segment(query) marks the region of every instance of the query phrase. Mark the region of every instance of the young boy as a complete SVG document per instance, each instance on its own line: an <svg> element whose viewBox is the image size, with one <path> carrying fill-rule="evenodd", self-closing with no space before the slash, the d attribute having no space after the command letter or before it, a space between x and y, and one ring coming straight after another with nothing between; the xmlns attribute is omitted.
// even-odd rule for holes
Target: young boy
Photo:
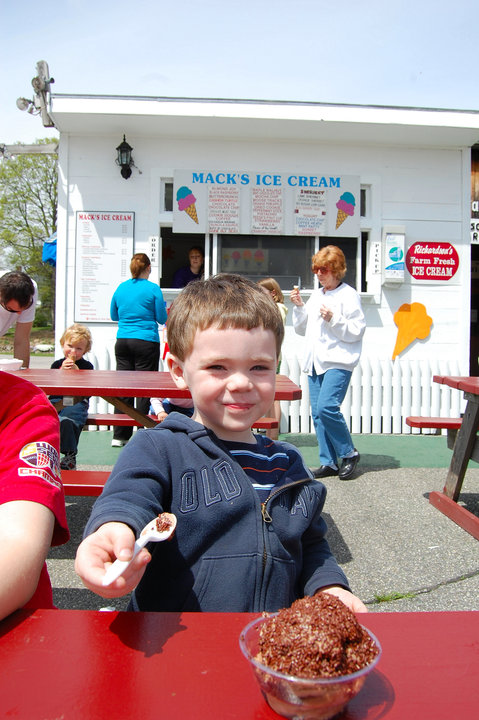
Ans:
<svg viewBox="0 0 479 720"><path fill-rule="evenodd" d="M276 367L284 332L282 320L273 303L257 285L237 275L220 275L190 284L175 299L168 320L169 370L178 388L189 388L194 404L193 419L172 412L156 429L139 431L122 452L100 498L96 501L76 558L76 570L87 587L105 598L118 597L133 591L129 609L147 611L273 611L290 604L295 599L324 589L338 596L355 611L366 611L364 604L349 591L347 580L331 553L325 537L327 527L321 515L327 490L312 477L295 447L252 434L251 425L271 406L274 396ZM143 549L119 579L105 588L101 580L114 559L131 560L135 538L144 526L163 510L177 515L177 529L173 540L151 546L151 554Z"/></svg>
<svg viewBox="0 0 479 720"><path fill-rule="evenodd" d="M50 401L58 410L60 422L60 450L64 455L60 462L60 469L65 470L76 470L76 459L79 439L88 414L89 398L81 398L74 404L67 407L64 403L64 398L59 396L50 396ZM93 369L93 365L82 356L91 349L92 343L91 333L87 327L78 324L74 324L66 329L60 340L63 349L64 357L53 362L51 368L72 371Z"/></svg>

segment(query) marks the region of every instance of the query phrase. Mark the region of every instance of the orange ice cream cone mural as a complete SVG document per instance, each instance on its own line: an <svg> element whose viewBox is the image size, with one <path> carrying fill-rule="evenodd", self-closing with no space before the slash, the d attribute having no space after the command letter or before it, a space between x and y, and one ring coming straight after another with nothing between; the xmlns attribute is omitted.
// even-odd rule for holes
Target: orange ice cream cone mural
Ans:
<svg viewBox="0 0 479 720"><path fill-rule="evenodd" d="M355 198L353 194L349 192L344 192L336 204L337 210L336 229L338 229L343 222L349 217L354 215L355 207Z"/></svg>
<svg viewBox="0 0 479 720"><path fill-rule="evenodd" d="M176 197L178 204L178 209L181 211L185 211L191 218L194 222L198 224L198 219L196 207L196 198L188 187L183 186L178 189Z"/></svg>
<svg viewBox="0 0 479 720"><path fill-rule="evenodd" d="M424 339L429 336L433 319L427 315L425 305L416 302L411 304L405 303L396 311L393 317L398 329L397 338L392 357L393 360L411 344L416 339Z"/></svg>

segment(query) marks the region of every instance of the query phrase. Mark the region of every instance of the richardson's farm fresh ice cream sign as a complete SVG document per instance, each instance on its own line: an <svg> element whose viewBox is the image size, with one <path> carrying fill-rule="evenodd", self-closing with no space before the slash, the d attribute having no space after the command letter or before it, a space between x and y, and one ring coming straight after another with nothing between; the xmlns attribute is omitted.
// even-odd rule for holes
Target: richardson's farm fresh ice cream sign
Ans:
<svg viewBox="0 0 479 720"><path fill-rule="evenodd" d="M416 242L408 249L406 257L406 267L413 278L418 280L439 281L446 281L451 279L457 271L459 266L459 258L456 250L450 243L444 242Z"/></svg>

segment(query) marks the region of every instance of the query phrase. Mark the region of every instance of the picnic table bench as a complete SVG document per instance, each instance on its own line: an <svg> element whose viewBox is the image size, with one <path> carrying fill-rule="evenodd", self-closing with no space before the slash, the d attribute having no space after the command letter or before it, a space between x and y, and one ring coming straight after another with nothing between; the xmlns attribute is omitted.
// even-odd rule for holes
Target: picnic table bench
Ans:
<svg viewBox="0 0 479 720"><path fill-rule="evenodd" d="M414 416L408 416L405 421L408 426L423 429L435 429L458 430L460 427L462 422L462 418L438 417Z"/></svg>
<svg viewBox="0 0 479 720"><path fill-rule="evenodd" d="M65 495L68 496L98 497L101 493L106 482L110 474L110 471L92 470L61 470L61 476Z"/></svg>
<svg viewBox="0 0 479 720"><path fill-rule="evenodd" d="M463 418L415 416L409 416L404 420L408 426L421 429L432 429L438 431L443 430L447 430L447 445L449 449L453 449L455 443L458 430L461 428Z"/></svg>

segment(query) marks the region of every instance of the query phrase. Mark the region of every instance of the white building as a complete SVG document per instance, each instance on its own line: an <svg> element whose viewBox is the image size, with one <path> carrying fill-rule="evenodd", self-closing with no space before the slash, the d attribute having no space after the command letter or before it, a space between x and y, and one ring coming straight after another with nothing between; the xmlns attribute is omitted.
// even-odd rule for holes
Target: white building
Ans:
<svg viewBox="0 0 479 720"><path fill-rule="evenodd" d="M309 267L312 254L324 244L338 244L349 262L347 279L361 294L367 325L361 362L355 373L343 409L353 432L410 432L402 421L407 414L458 414L460 398L432 382L433 373L478 374L477 363L470 369L471 319L471 147L479 141L479 112L298 103L52 95L50 114L60 132L57 285L57 335L74 320L88 325L92 332L95 361L99 367L114 367L115 325L108 318L109 301L118 284L129 277L129 260L134 251L150 254L168 305L179 291L171 288L174 270L186 262L188 247L199 244L205 251L205 275L234 270L255 278L276 276L286 296L299 277L305 300L316 282ZM303 402L284 406L283 430L310 432L307 387L298 365L302 341L288 324L281 369L303 385ZM115 158L123 136L132 147L133 166L130 178L124 179ZM194 197L197 219L178 207L177 192ZM347 209L343 221L337 228L337 204ZM398 331L405 342L397 348Z"/></svg>

